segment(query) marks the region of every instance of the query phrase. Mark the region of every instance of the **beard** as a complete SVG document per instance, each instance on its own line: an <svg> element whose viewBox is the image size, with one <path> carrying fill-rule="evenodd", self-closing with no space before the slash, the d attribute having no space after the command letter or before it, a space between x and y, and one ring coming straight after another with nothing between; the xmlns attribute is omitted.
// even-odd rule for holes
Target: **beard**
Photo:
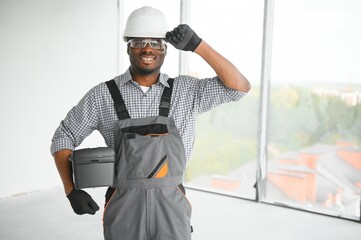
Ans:
<svg viewBox="0 0 361 240"><path fill-rule="evenodd" d="M153 73L157 72L161 69L159 68L136 68L136 72L141 75L149 75Z"/></svg>

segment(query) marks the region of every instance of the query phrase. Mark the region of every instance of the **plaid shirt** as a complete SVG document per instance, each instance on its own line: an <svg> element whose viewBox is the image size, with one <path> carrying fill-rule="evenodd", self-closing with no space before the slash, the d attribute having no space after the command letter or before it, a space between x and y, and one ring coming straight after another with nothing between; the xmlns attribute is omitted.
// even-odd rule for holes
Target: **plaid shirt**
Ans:
<svg viewBox="0 0 361 240"><path fill-rule="evenodd" d="M185 149L187 159L189 159L195 138L195 124L197 115L210 110L223 103L239 100L245 93L233 90L223 85L218 77L202 79L182 75L175 78L172 95L169 116L174 119L176 126L180 133ZM95 130L98 130L105 140L107 147L114 147L114 130L118 119L114 109L113 101L105 83L103 82L94 87L82 98L78 104L69 111L65 119L61 122L52 139L51 154L64 149L74 150L83 140ZM165 74L160 74L159 81L155 84L145 93L141 89L138 83L132 80L129 68L125 73L114 78L119 88L131 118L143 118L159 115L159 105L164 86L169 86L167 82L169 77Z"/></svg>

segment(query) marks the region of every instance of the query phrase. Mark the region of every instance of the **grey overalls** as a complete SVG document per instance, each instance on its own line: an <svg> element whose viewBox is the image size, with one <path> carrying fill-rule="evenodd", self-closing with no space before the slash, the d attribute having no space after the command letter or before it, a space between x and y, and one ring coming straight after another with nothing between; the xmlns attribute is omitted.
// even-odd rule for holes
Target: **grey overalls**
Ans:
<svg viewBox="0 0 361 240"><path fill-rule="evenodd" d="M105 240L191 240L191 227L190 223L191 213L191 207L182 190L181 184L186 162L184 147L178 131L172 118L168 117L173 84L173 79L168 79L169 88L164 87L159 109L159 116L135 119L131 119L118 88L114 80L106 82L114 102L115 109L119 119L116 126L115 135L115 150L117 154L115 169L115 175L114 188L108 190L108 198L103 215L104 234ZM111 197L109 191L112 192Z"/></svg>

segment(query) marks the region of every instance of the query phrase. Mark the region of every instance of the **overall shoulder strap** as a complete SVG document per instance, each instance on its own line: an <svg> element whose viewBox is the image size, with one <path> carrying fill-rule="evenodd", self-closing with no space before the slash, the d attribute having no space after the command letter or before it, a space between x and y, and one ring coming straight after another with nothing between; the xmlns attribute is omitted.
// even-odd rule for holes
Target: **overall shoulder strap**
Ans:
<svg viewBox="0 0 361 240"><path fill-rule="evenodd" d="M113 79L106 82L105 82L108 88L114 103L115 110L119 120L128 119L130 118L130 116L126 108L124 101L118 88L115 81Z"/></svg>
<svg viewBox="0 0 361 240"><path fill-rule="evenodd" d="M174 79L173 78L169 78L168 81L169 87L165 87L162 94L159 109L159 115L162 116L168 117L169 113L171 98L173 86Z"/></svg>

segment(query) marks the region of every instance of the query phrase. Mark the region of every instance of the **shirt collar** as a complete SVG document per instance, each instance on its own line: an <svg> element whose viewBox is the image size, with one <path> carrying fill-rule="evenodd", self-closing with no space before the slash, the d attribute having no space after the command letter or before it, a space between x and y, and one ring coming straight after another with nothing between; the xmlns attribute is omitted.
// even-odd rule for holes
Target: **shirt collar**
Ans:
<svg viewBox="0 0 361 240"><path fill-rule="evenodd" d="M132 81L132 76L131 76L129 68L128 68L126 72L120 76L120 86L121 86L130 81ZM168 81L169 77L167 74L160 73L159 80L156 84L160 83L164 85L165 87L169 87Z"/></svg>
<svg viewBox="0 0 361 240"><path fill-rule="evenodd" d="M159 80L160 83L162 84L166 87L170 87L167 81L169 80L169 76L165 74L160 73Z"/></svg>

